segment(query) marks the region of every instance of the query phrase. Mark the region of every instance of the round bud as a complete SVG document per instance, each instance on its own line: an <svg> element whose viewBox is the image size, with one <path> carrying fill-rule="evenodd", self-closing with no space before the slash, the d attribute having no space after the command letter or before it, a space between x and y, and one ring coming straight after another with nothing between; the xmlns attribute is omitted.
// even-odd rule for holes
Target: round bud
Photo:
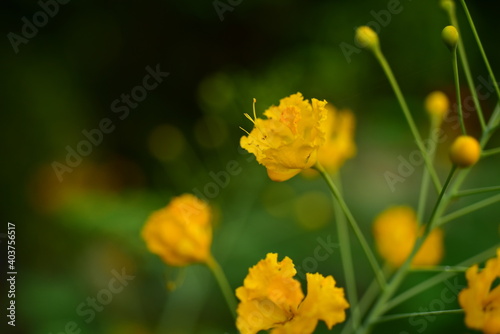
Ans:
<svg viewBox="0 0 500 334"><path fill-rule="evenodd" d="M445 27L442 31L442 37L444 42L448 47L449 49L453 51L456 47L459 39L459 35L457 30L454 26L450 25Z"/></svg>
<svg viewBox="0 0 500 334"><path fill-rule="evenodd" d="M481 153L481 148L479 142L473 137L465 135L461 135L455 139L450 149L450 157L451 161L459 167L466 168L476 164L480 157Z"/></svg>
<svg viewBox="0 0 500 334"><path fill-rule="evenodd" d="M358 28L357 28L356 32L355 37L357 41L362 47L371 49L372 50L376 49L379 45L379 41L377 33L367 26L362 26Z"/></svg>
<svg viewBox="0 0 500 334"><path fill-rule="evenodd" d="M439 91L434 91L427 96L425 102L425 108L428 114L432 117L437 117L441 120L446 115L449 109L449 101L447 97L443 92Z"/></svg>
<svg viewBox="0 0 500 334"><path fill-rule="evenodd" d="M455 7L455 4L453 0L441 0L440 2L441 8L442 8L446 11L451 12L449 11L454 11Z"/></svg>

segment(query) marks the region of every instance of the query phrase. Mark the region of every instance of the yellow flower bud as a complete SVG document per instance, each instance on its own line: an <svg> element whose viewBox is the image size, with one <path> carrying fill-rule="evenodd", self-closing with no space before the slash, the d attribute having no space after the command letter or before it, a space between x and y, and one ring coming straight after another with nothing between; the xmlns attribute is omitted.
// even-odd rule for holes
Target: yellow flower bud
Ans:
<svg viewBox="0 0 500 334"><path fill-rule="evenodd" d="M174 198L166 207L152 213L142 230L142 236L151 252L160 256L165 263L174 266L183 266L195 263L206 263L211 256L210 249L212 239L211 212L210 207L204 202L189 193L184 195Z"/></svg>
<svg viewBox="0 0 500 334"><path fill-rule="evenodd" d="M360 26L356 31L356 33L355 37L358 42L361 46L369 49L374 50L379 47L379 39L377 33L367 26Z"/></svg>
<svg viewBox="0 0 500 334"><path fill-rule="evenodd" d="M443 8L446 11L454 11L455 7L455 4L453 0L441 0L440 4L442 9Z"/></svg>
<svg viewBox="0 0 500 334"><path fill-rule="evenodd" d="M427 96L425 102L425 108L428 113L431 117L437 117L440 121L446 115L449 109L449 101L447 97L443 92L439 91L434 91Z"/></svg>
<svg viewBox="0 0 500 334"><path fill-rule="evenodd" d="M442 36L443 40L448 47L449 49L453 51L456 47L459 39L459 35L457 30L454 26L450 25L444 28L442 32Z"/></svg>
<svg viewBox="0 0 500 334"><path fill-rule="evenodd" d="M474 165L479 160L481 153L481 148L479 143L474 137L463 135L456 138L452 145L450 149L450 157L451 161L459 167L465 168Z"/></svg>

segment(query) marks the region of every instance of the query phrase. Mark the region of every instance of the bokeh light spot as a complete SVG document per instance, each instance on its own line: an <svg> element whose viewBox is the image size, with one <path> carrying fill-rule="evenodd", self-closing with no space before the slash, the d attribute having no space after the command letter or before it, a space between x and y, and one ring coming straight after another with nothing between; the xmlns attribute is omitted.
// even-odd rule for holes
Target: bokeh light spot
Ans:
<svg viewBox="0 0 500 334"><path fill-rule="evenodd" d="M200 146L207 148L215 148L220 146L227 140L228 134L227 126L224 121L218 118L211 116L205 116L196 122L194 128L194 132L196 139Z"/></svg>
<svg viewBox="0 0 500 334"><path fill-rule="evenodd" d="M310 230L316 230L323 227L331 220L333 212L330 197L321 192L307 192L295 200L294 207L295 218L301 227Z"/></svg>
<svg viewBox="0 0 500 334"><path fill-rule="evenodd" d="M270 183L266 188L263 193L261 199L264 207L267 212L273 216L282 218L290 215L290 209L293 204L293 200L295 196L295 192L292 187L285 183Z"/></svg>
<svg viewBox="0 0 500 334"><path fill-rule="evenodd" d="M180 130L174 126L169 124L163 124L154 128L149 135L148 145L150 153L159 160L164 161L171 161L177 159L184 149L185 145L185 140L184 136Z"/></svg>

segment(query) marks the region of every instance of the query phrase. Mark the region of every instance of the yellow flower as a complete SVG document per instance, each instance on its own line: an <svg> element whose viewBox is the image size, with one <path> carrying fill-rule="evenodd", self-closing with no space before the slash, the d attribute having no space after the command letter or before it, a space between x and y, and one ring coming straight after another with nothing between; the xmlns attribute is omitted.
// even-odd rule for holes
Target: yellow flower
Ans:
<svg viewBox="0 0 500 334"><path fill-rule="evenodd" d="M151 252L160 256L165 263L174 266L183 266L195 263L205 263L210 257L210 249L212 237L211 211L208 205L191 194L185 194L173 199L166 207L152 213L142 230L142 236Z"/></svg>
<svg viewBox="0 0 500 334"><path fill-rule="evenodd" d="M500 278L500 247L497 250L497 257L487 261L484 269L479 272L478 265L474 265L466 271L466 276L468 283L468 287L462 290L459 294L459 302L465 313L465 322L468 327L473 329L480 330L488 334L496 334L500 333L500 286L493 287L493 283Z"/></svg>
<svg viewBox="0 0 500 334"><path fill-rule="evenodd" d="M268 119L256 118L252 120L254 124L254 128L247 136L243 136L240 141L240 146L256 156L258 162L266 167L268 175L273 181L286 181L305 169L312 167L317 162L317 150L325 141L326 101L320 101L312 98L311 104L308 100L303 100L302 94L298 93L281 100L279 106L272 106L263 113Z"/></svg>
<svg viewBox="0 0 500 334"><path fill-rule="evenodd" d="M319 274L307 274L308 293L305 299L299 281L292 278L296 273L292 260L286 257L280 262L277 261L277 253L268 253L266 258L250 269L248 274L244 281L244 285L236 290L236 294L240 301L237 310L238 316L236 325L241 334L255 334L262 330L272 329L271 334L308 334L313 332L319 320L324 320L330 330L333 325L345 321L345 311L349 306L344 297L344 289L335 287L335 281L332 276L323 277Z"/></svg>
<svg viewBox="0 0 500 334"><path fill-rule="evenodd" d="M420 233L414 210L406 206L396 206L383 211L375 220L373 227L373 231L378 252L391 266L397 267L401 266L410 254L417 239ZM443 254L443 231L440 229L434 229L429 235L417 253L412 262L412 266L428 266L435 265L440 262Z"/></svg>
<svg viewBox="0 0 500 334"><path fill-rule="evenodd" d="M327 118L325 124L326 142L317 150L318 162L330 173L336 172L344 163L348 159L353 157L356 153L356 146L353 139L355 126L355 118L353 113L349 110L343 110L339 111L330 104L326 104ZM303 171L304 176L315 176L319 173L312 169L308 169Z"/></svg>

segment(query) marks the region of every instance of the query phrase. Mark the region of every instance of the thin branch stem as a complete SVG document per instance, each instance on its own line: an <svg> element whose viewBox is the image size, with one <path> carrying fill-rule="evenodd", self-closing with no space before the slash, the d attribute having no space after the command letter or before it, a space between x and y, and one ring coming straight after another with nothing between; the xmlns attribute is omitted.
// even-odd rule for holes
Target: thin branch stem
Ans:
<svg viewBox="0 0 500 334"><path fill-rule="evenodd" d="M360 316L363 317L366 313L374 301L380 291L380 287L377 282L376 278L374 278L364 293L357 306L359 308ZM350 317L342 330L341 334L351 333L354 327L353 321L352 317ZM386 265L383 269L384 277L386 277L392 272L392 268Z"/></svg>
<svg viewBox="0 0 500 334"><path fill-rule="evenodd" d="M476 28L469 11L465 1L461 0L462 5L475 38L486 66L489 74L493 82L498 98L500 99L500 90L492 69L485 52L478 34Z"/></svg>
<svg viewBox="0 0 500 334"><path fill-rule="evenodd" d="M361 245L362 248L365 253L380 286L383 290L386 286L386 282L379 265L370 247L346 203L343 198L340 194L339 191L331 179L329 175L318 162L315 167L326 182L331 192L338 202L356 236Z"/></svg>
<svg viewBox="0 0 500 334"><path fill-rule="evenodd" d="M499 194L478 202L457 210L443 217L439 221L438 226L441 226L453 220L470 213L500 201L500 194Z"/></svg>
<svg viewBox="0 0 500 334"><path fill-rule="evenodd" d="M353 320L353 325L355 329L358 327L361 320L358 305L358 297L357 293L355 273L353 265L353 260L350 243L350 238L345 215L338 200L332 195L336 223L339 243L340 245L340 255L346 281L347 294ZM342 195L342 189L339 174L335 174L335 178L339 191L340 195Z"/></svg>
<svg viewBox="0 0 500 334"><path fill-rule="evenodd" d="M437 221L438 221L437 217L439 217L441 212L440 213L440 208L444 208L444 206L440 206L439 204L441 203L447 188L449 185L454 174L457 169L457 165L453 165L449 174L446 180L442 190L440 193L431 215L429 222L429 223L426 234L428 234L432 231L435 226ZM444 201L447 202L449 201Z"/></svg>
<svg viewBox="0 0 500 334"><path fill-rule="evenodd" d="M395 77L387 61L380 48L379 47L374 49L374 54L376 58L379 62L385 73L392 87L403 112L418 147L424 159L426 167L428 169L437 193L439 193L441 186L439 179L425 148L421 137L416 126L412 116L405 99L402 93Z"/></svg>
<svg viewBox="0 0 500 334"><path fill-rule="evenodd" d="M385 311L387 311L399 305L405 301L411 298L451 277L455 276L458 273L453 271L451 272L443 272L424 281L406 290L391 300L386 304ZM475 255L460 263L455 266L460 267L467 267L471 265L476 263L481 262L493 255L498 247L498 244L484 251L479 254Z"/></svg>
<svg viewBox="0 0 500 334"><path fill-rule="evenodd" d="M430 174L428 169L424 169L421 184L417 209L417 220L418 224L421 224L425 213L429 189ZM436 143L437 139L434 134L436 129L440 126L440 123L436 117L431 117L430 127L429 132L429 144L428 153L432 163L434 160L436 149Z"/></svg>
<svg viewBox="0 0 500 334"><path fill-rule="evenodd" d="M232 288L231 288L227 279L222 269L218 263L213 256L210 256L206 263L206 264L213 274L220 287L227 304L234 319L238 316L236 315L237 301L233 292Z"/></svg>
<svg viewBox="0 0 500 334"><path fill-rule="evenodd" d="M500 154L500 147L498 148L486 150L482 152L482 157L488 157L493 155Z"/></svg>
<svg viewBox="0 0 500 334"><path fill-rule="evenodd" d="M419 267L411 268L410 271L415 272L465 272L468 268L469 267L457 266L433 266L431 267Z"/></svg>
<svg viewBox="0 0 500 334"><path fill-rule="evenodd" d="M451 51L452 55L452 62L454 81L455 82L456 96L457 108L461 130L463 135L466 135L466 131L464 122L462 106L461 98L460 85L458 69L457 56L457 52L456 47Z"/></svg>
<svg viewBox="0 0 500 334"><path fill-rule="evenodd" d="M464 309L455 309L453 310L429 311L430 312L417 312L398 314L390 315L382 317L380 317L377 321L377 323L379 323L396 320L406 318L424 316L435 315L456 314L464 313Z"/></svg>
<svg viewBox="0 0 500 334"><path fill-rule="evenodd" d="M486 125L482 110L475 87L474 88L474 83L468 62L466 53L462 38L459 38L458 43L458 49L463 70L465 74L469 89L472 95L473 100L476 111L477 111L482 130L485 131ZM448 11L449 18L452 24L458 31L460 36L461 32L460 31L457 17L453 5L452 7L453 9Z"/></svg>
<svg viewBox="0 0 500 334"><path fill-rule="evenodd" d="M454 198L462 197L490 192L500 191L500 186L490 186L492 187L477 188L465 190L460 191L453 195Z"/></svg>

